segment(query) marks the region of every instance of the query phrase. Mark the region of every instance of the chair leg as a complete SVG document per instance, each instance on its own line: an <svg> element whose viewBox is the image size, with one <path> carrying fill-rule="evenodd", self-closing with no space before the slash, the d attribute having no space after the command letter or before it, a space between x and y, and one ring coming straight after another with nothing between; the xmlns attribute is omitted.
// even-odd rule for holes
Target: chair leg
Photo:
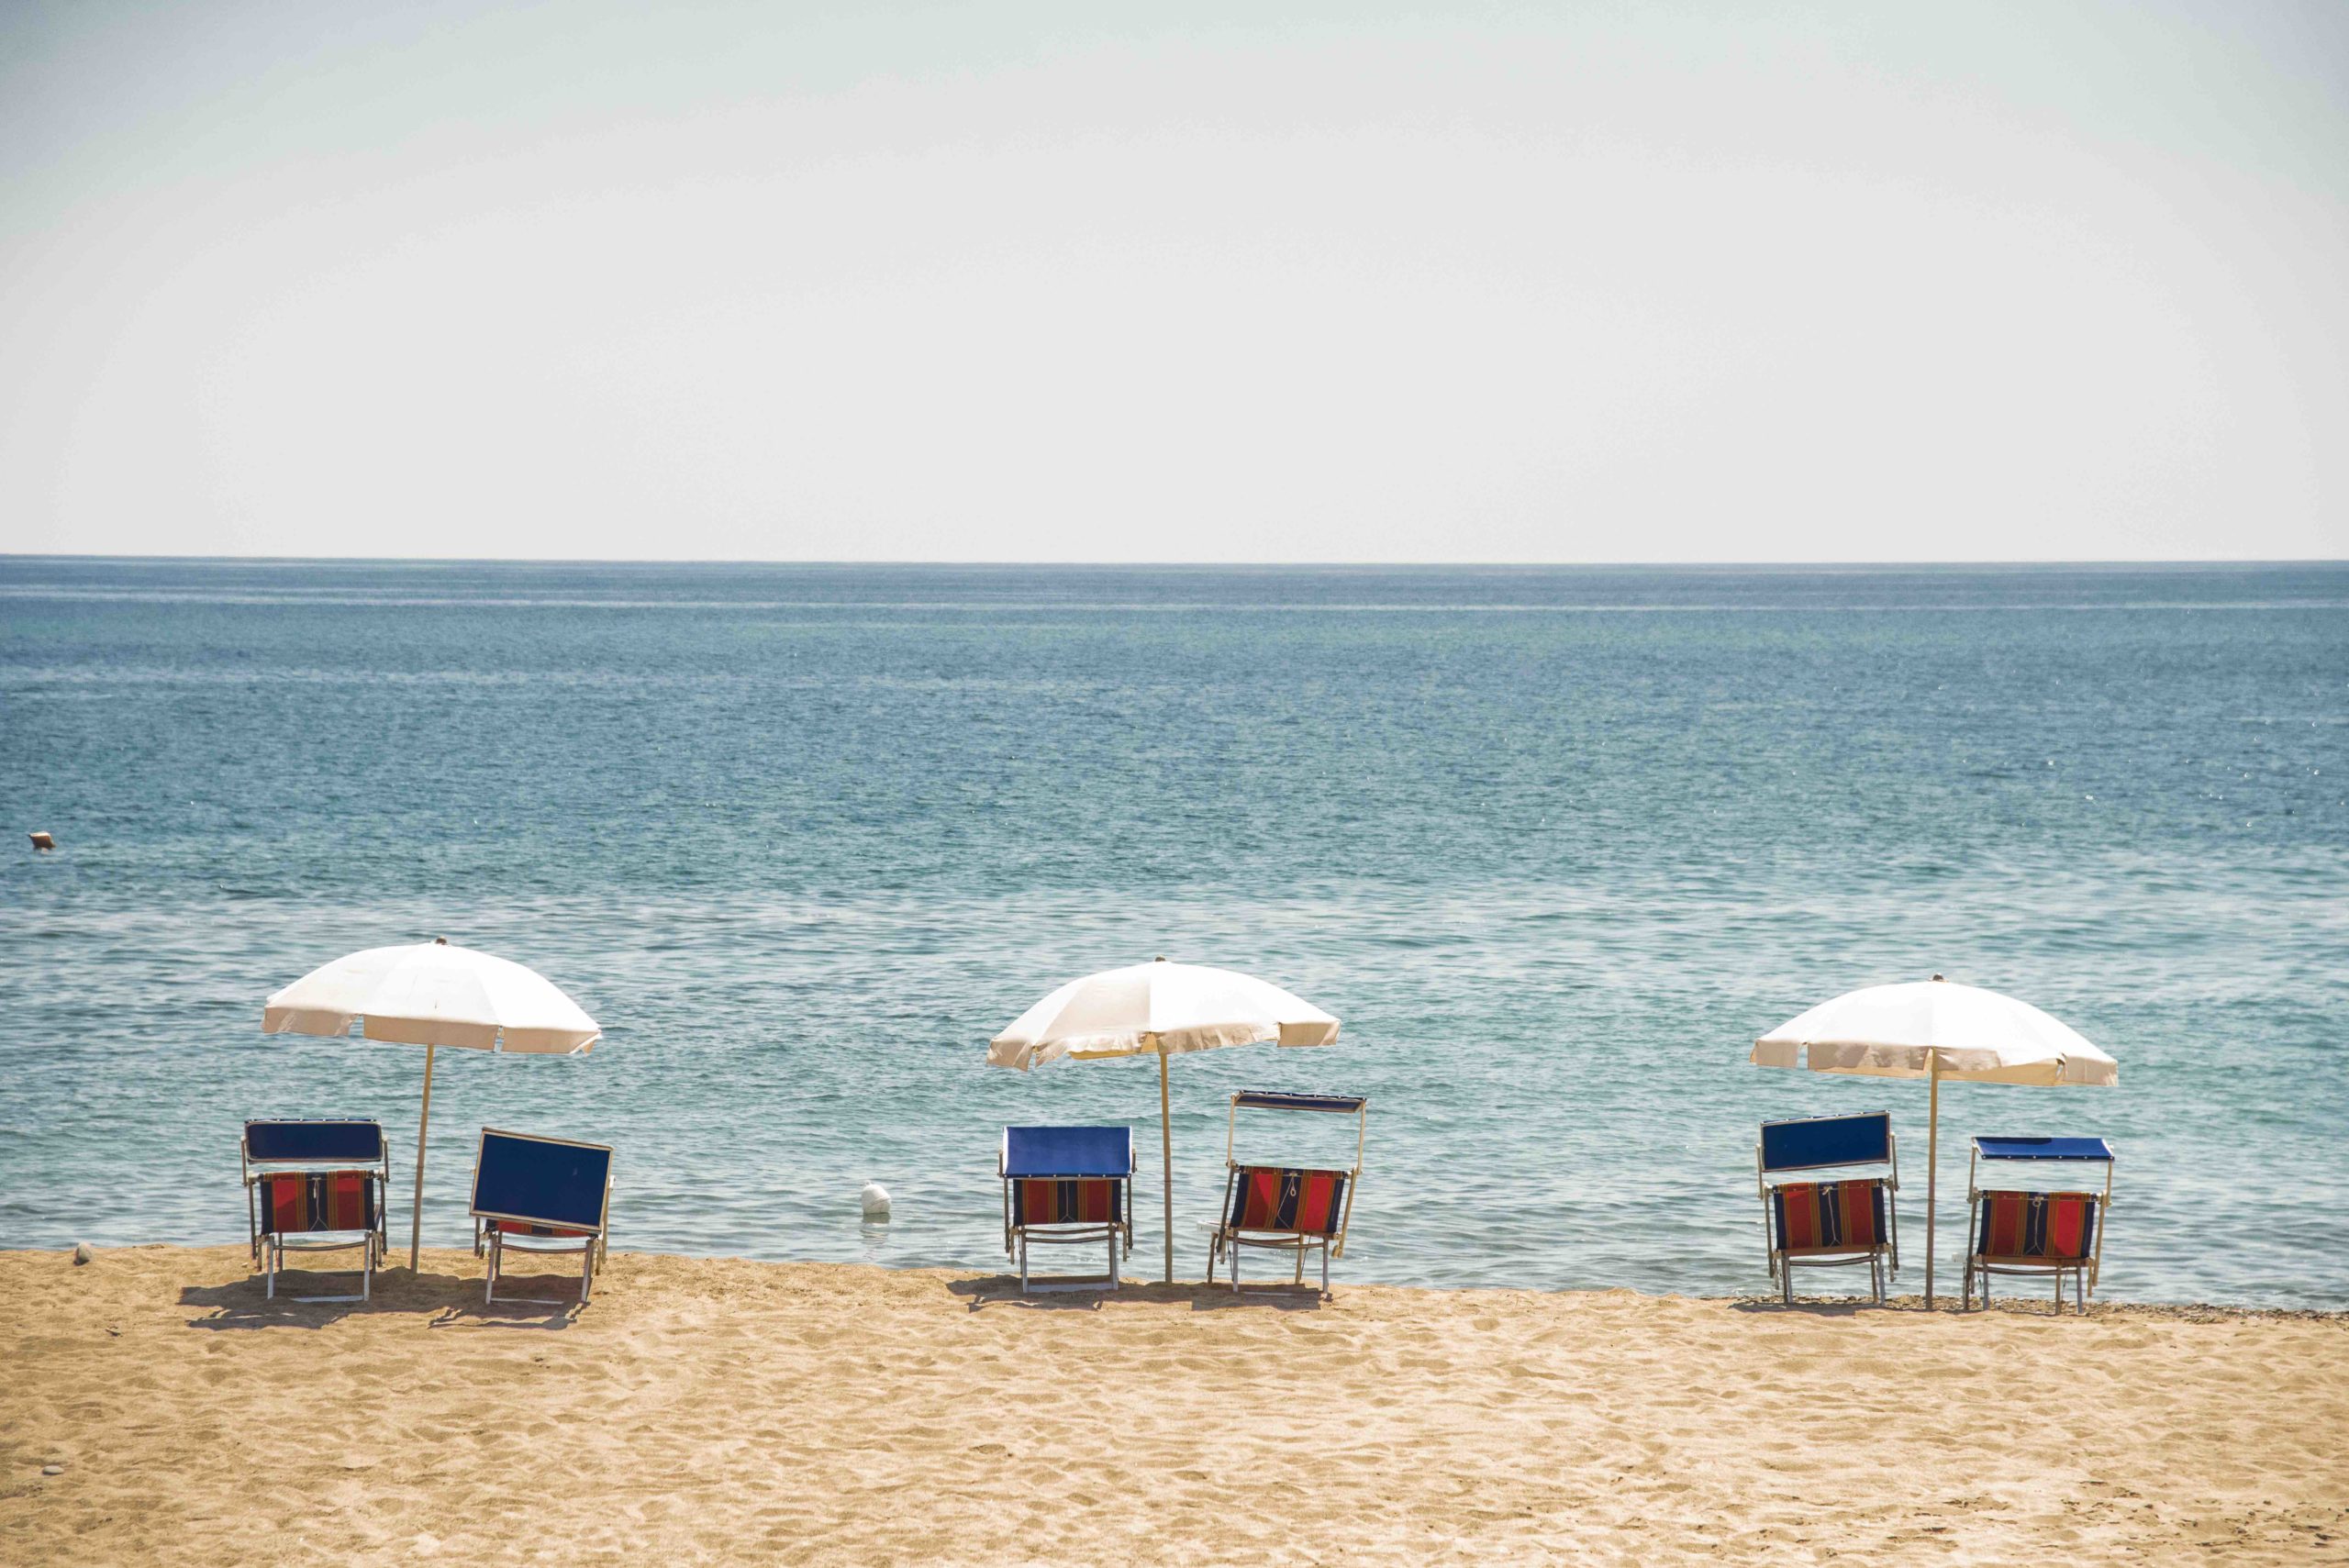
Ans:
<svg viewBox="0 0 2349 1568"><path fill-rule="evenodd" d="M1019 1239L1019 1286L1021 1294L1029 1294L1029 1253L1028 1238L1023 1230Z"/></svg>
<svg viewBox="0 0 2349 1568"><path fill-rule="evenodd" d="M1783 1305L1791 1307L1795 1300L1792 1281L1791 1260L1782 1260L1780 1269Z"/></svg>
<svg viewBox="0 0 2349 1568"><path fill-rule="evenodd" d="M1321 1249L1321 1294L1326 1298L1330 1294L1330 1249L1326 1240Z"/></svg>
<svg viewBox="0 0 2349 1568"><path fill-rule="evenodd" d="M280 1251L273 1236L267 1241L264 1261L265 1283L265 1298L273 1299L276 1276L280 1260Z"/></svg>
<svg viewBox="0 0 2349 1568"><path fill-rule="evenodd" d="M592 1281L596 1260L596 1251L592 1243L583 1250L583 1273L580 1294L580 1303L584 1306L589 1301L592 1291Z"/></svg>
<svg viewBox="0 0 2349 1568"><path fill-rule="evenodd" d="M495 1304L494 1293L502 1252L502 1233L494 1232L488 1237L486 1272L484 1292L485 1304Z"/></svg>

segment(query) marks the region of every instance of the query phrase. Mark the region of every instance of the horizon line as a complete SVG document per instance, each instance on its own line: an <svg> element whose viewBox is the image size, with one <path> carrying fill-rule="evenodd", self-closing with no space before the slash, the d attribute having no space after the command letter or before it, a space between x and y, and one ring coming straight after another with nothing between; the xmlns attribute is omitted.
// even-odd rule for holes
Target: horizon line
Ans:
<svg viewBox="0 0 2349 1568"><path fill-rule="evenodd" d="M1162 561L976 559L479 556L416 556L135 553L131 552L29 552L0 550L0 562L144 562L196 564L573 567L787 567L846 570L874 568L1180 571L1374 571L1382 570L1460 571L1874 571L1995 569L2244 569L2349 566L2349 556L2295 558L2207 557L2119 558L1949 558L1909 560L1818 559L1770 561L1419 561L1415 560Z"/></svg>

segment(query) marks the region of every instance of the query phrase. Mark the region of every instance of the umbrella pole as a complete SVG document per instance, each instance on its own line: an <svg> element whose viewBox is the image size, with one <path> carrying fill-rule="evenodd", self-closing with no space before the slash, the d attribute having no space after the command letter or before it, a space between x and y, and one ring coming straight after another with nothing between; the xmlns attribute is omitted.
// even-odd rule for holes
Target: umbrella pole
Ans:
<svg viewBox="0 0 2349 1568"><path fill-rule="evenodd" d="M1168 1059L1162 1041L1159 1054L1161 1095L1164 1218L1164 1266L1163 1284L1173 1284L1174 1253L1172 1185L1171 1122Z"/></svg>
<svg viewBox="0 0 2349 1568"><path fill-rule="evenodd" d="M1939 1053L1937 1050L1928 1050L1929 1084L1929 1146L1927 1253L1925 1262L1925 1302L1930 1311L1934 1306L1934 1235L1937 1187L1937 1169Z"/></svg>
<svg viewBox="0 0 2349 1568"><path fill-rule="evenodd" d="M440 1048L429 1043L425 1050L425 1113L416 1119L416 1202L408 1205L408 1273L416 1273L416 1259L423 1249L425 1231L425 1131L432 1121L432 1053ZM1930 1262L1925 1268L1933 1268Z"/></svg>

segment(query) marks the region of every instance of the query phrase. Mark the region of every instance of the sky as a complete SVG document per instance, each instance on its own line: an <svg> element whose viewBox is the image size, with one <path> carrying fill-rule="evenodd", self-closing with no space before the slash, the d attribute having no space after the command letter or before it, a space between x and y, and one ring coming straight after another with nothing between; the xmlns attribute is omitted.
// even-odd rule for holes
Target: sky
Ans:
<svg viewBox="0 0 2349 1568"><path fill-rule="evenodd" d="M2349 556L2349 5L2210 0L2016 4L1074 5L290 3L0 3L0 551L456 558L1117 562L1705 562L2310 559Z"/></svg>

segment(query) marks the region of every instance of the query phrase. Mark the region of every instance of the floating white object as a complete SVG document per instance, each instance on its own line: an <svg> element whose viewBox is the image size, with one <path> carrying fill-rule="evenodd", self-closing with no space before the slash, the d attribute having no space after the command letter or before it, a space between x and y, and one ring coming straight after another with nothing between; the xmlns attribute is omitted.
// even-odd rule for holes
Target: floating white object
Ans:
<svg viewBox="0 0 2349 1568"><path fill-rule="evenodd" d="M862 1190L861 1196L862 1212L866 1219L885 1221L889 1218L891 1211L891 1198L885 1188L876 1182L868 1182Z"/></svg>
<svg viewBox="0 0 2349 1568"><path fill-rule="evenodd" d="M28 836L36 851L49 851L56 848L52 835L46 831L30 831Z"/></svg>

